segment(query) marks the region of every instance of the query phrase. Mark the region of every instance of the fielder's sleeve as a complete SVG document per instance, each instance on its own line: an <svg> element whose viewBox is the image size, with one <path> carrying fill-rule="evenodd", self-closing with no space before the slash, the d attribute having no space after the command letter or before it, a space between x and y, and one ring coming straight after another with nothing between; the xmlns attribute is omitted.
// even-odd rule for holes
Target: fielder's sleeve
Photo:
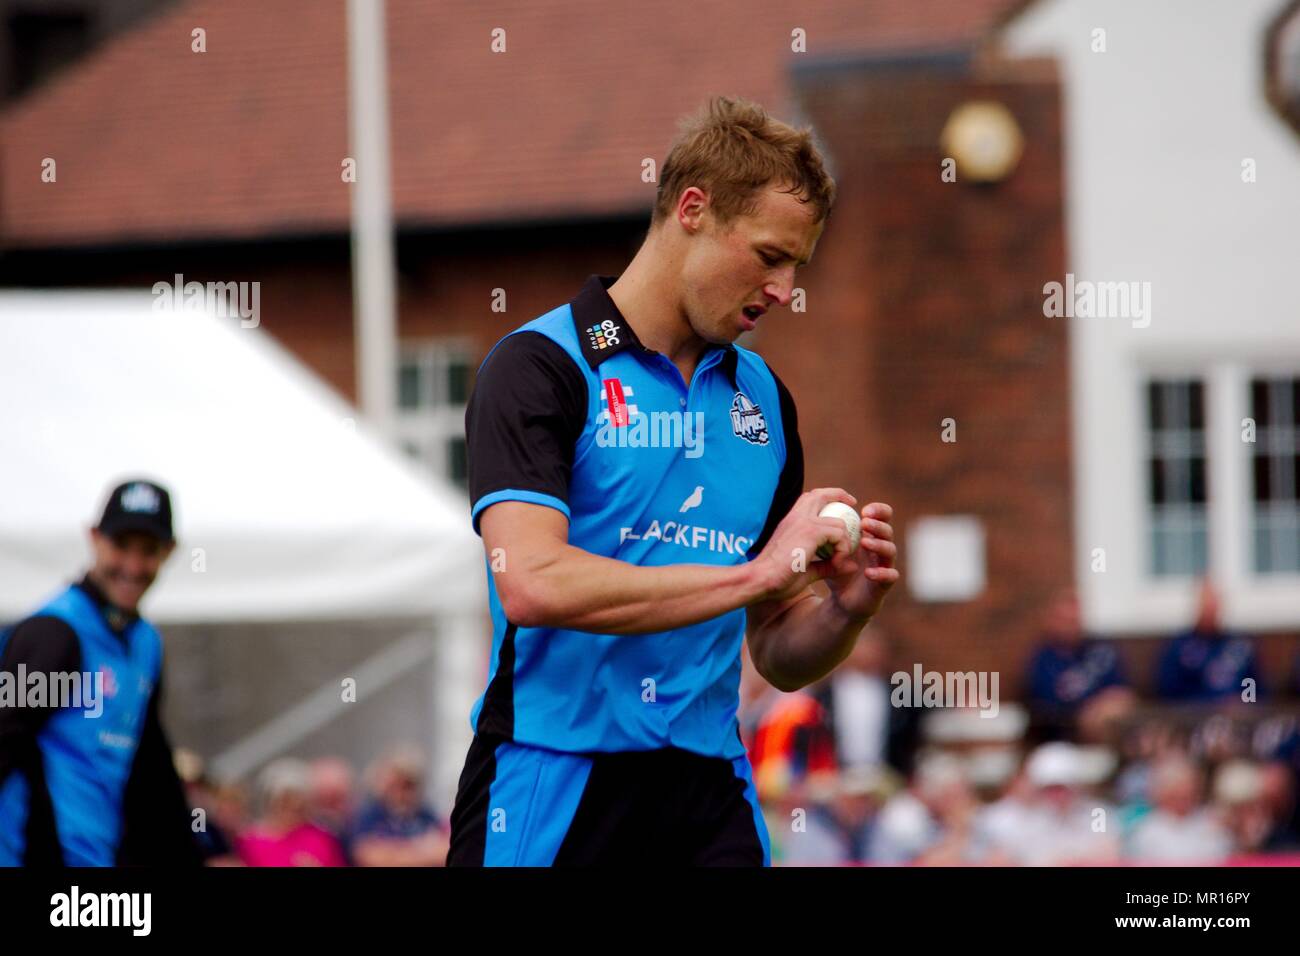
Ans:
<svg viewBox="0 0 1300 956"><path fill-rule="evenodd" d="M802 447L798 433L795 403L789 391L776 373L772 372L779 396L780 405L779 409L786 449L786 458L762 532L747 554L750 559L756 557L766 545L778 524L784 519L803 492L804 476L804 463Z"/></svg>
<svg viewBox="0 0 1300 956"><path fill-rule="evenodd" d="M200 849L191 826L191 809L175 767L171 747L161 722L162 681L161 676L149 700L140 739L123 796L123 830L116 861L118 866L199 866L203 862Z"/></svg>
<svg viewBox="0 0 1300 956"><path fill-rule="evenodd" d="M480 369L466 412L468 481L474 530L478 533L481 512L499 501L520 501L552 507L569 517L568 496L575 446L585 424L588 398L585 376L561 346L538 332L519 332L506 337L492 351Z"/></svg>
<svg viewBox="0 0 1300 956"><path fill-rule="evenodd" d="M16 687L20 663L28 675L39 673L46 675L80 672L82 657L79 642L74 631L61 619L51 616L36 616L17 624L1 647L0 672L8 672ZM36 759L36 737L57 708L49 706L0 707L0 783L12 771L25 765L28 760Z"/></svg>

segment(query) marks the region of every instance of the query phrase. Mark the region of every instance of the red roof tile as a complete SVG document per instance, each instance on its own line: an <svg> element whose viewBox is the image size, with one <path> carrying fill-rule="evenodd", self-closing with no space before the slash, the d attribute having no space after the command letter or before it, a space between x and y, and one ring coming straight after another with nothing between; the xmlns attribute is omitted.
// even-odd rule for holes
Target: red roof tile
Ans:
<svg viewBox="0 0 1300 956"><path fill-rule="evenodd" d="M963 47L983 36L1017 0L807 0L759 0L716 4L670 0L644 4L540 0L504 0L488 12L478 0L389 0L388 27L395 214L405 224L443 224L598 215L649 208L653 187L640 181L642 158L662 157L679 117L713 93L736 93L757 99L780 115L788 114L791 30L805 29L809 56ZM347 153L345 6L343 0L191 0L116 40L0 116L0 242L9 247L284 235L343 231L349 215L349 187L339 177ZM41 161L48 156L57 161L57 183L41 182ZM191 30L206 29L207 53L191 53ZM490 32L505 27L507 52L490 52Z"/></svg>

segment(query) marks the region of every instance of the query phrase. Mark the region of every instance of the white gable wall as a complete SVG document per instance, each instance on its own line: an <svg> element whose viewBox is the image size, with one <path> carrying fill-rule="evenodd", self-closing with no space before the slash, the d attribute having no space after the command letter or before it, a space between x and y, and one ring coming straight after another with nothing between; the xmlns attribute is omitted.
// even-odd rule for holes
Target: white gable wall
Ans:
<svg viewBox="0 0 1300 956"><path fill-rule="evenodd" d="M1225 590L1225 613L1230 625L1258 628L1290 628L1300 625L1300 579L1256 576L1249 569L1250 492L1249 448L1240 438L1240 420L1248 414L1248 376L1269 370L1300 375L1300 138L1274 114L1263 96L1263 40L1266 27L1284 5L1278 0L1040 0L1007 27L1003 38L1008 56L1053 55L1061 66L1066 113L1068 268L1079 280L1150 282L1150 325L1140 329L1141 319L1063 318L1070 326L1075 461L1077 576L1089 626L1111 631L1160 630L1189 623L1193 591L1189 581L1152 578L1147 571L1144 381L1151 373L1202 374L1206 383L1211 569ZM1256 160L1257 183L1242 182L1242 160ZM1105 548L1106 572L1092 570L1094 548ZM1106 52L1092 52L1095 28L1105 29Z"/></svg>

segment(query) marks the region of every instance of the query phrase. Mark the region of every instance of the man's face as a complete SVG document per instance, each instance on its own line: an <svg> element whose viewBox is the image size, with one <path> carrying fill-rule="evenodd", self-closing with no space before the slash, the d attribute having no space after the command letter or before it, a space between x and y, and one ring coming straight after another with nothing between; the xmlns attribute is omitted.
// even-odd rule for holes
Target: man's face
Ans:
<svg viewBox="0 0 1300 956"><path fill-rule="evenodd" d="M1039 788L1039 795L1049 809L1058 814L1065 814L1074 802L1075 792L1072 787L1064 784L1050 784Z"/></svg>
<svg viewBox="0 0 1300 956"><path fill-rule="evenodd" d="M1175 816L1185 816L1191 813L1197 805L1199 784L1196 776L1191 770L1174 773L1169 773L1156 789L1153 800L1159 808Z"/></svg>
<svg viewBox="0 0 1300 956"><path fill-rule="evenodd" d="M94 556L91 578L104 592L111 603L124 610L135 612L143 595L153 583L162 565L170 554L175 544L162 542L150 535L137 532L128 532L113 536L105 535L97 529L92 529L91 534Z"/></svg>
<svg viewBox="0 0 1300 956"><path fill-rule="evenodd" d="M1220 614L1220 604L1217 592L1209 582L1202 584L1198 597L1197 624L1198 629L1205 632L1211 632L1218 629Z"/></svg>
<svg viewBox="0 0 1300 956"><path fill-rule="evenodd" d="M409 772L394 768L389 774L384 789L385 801L394 812L406 814L412 813L419 807L421 782Z"/></svg>
<svg viewBox="0 0 1300 956"><path fill-rule="evenodd" d="M352 775L348 767L340 761L330 758L323 758L312 765L311 778L312 802L315 810L321 815L329 819L339 818L346 815L349 809L353 784Z"/></svg>
<svg viewBox="0 0 1300 956"><path fill-rule="evenodd" d="M796 268L810 260L825 223L813 223L813 205L801 203L798 198L771 185L761 192L754 214L738 216L722 227L707 207L700 217L700 229L691 237L683 268L682 308L695 333L712 344L723 345L733 342L741 334L755 327L762 313L774 306L788 306L793 293Z"/></svg>

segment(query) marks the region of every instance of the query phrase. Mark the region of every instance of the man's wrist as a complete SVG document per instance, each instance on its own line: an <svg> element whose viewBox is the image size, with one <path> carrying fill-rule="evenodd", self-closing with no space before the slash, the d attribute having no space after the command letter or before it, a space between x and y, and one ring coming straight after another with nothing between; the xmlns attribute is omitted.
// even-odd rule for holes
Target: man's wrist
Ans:
<svg viewBox="0 0 1300 956"><path fill-rule="evenodd" d="M869 623L873 613L866 613L852 614L841 606L836 595L832 593L822 601L820 611L824 616L827 629L835 633L858 632Z"/></svg>
<svg viewBox="0 0 1300 956"><path fill-rule="evenodd" d="M769 600L779 592L780 582L776 580L766 560L761 555L737 567L739 578L739 590L743 600L743 607Z"/></svg>

